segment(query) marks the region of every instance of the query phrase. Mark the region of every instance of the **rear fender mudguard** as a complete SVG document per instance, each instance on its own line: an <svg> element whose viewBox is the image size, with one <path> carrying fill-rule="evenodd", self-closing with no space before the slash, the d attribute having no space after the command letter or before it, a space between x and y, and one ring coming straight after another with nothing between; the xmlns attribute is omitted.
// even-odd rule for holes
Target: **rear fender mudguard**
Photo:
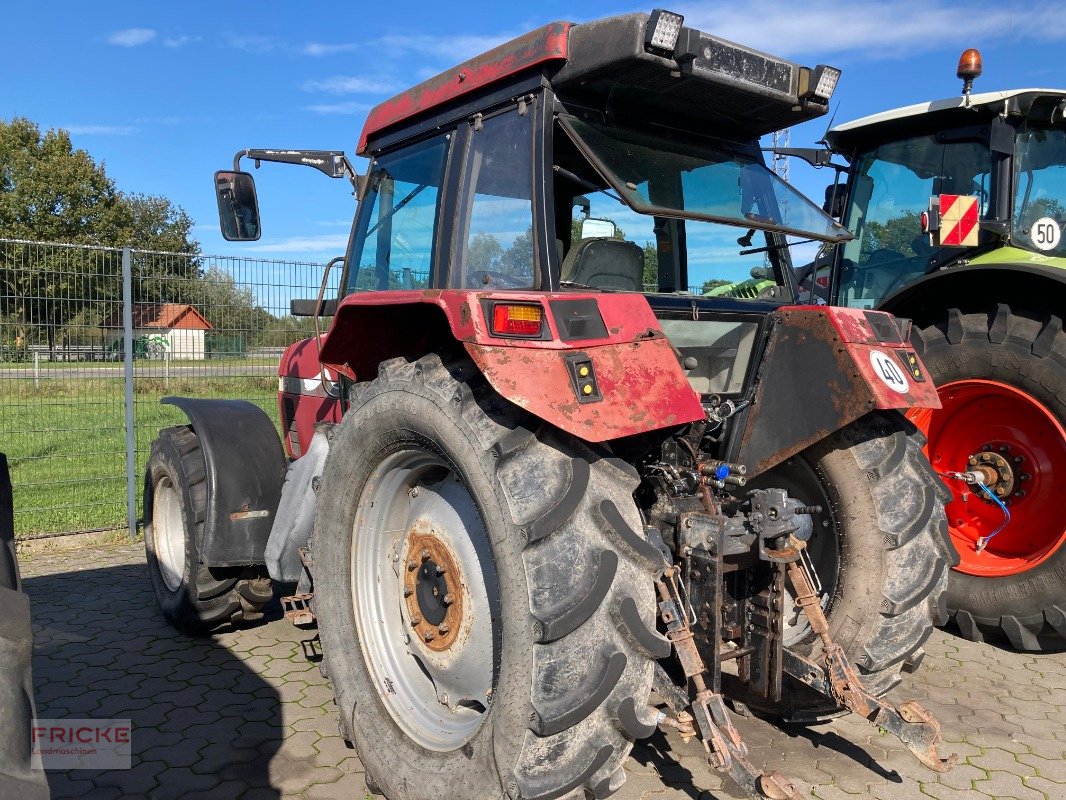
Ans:
<svg viewBox="0 0 1066 800"><path fill-rule="evenodd" d="M802 306L785 308L772 314L770 339L757 375L752 405L739 422L739 427L730 444L730 460L746 464L750 475L758 474L802 451L868 413L877 409L941 408L937 392L922 363L909 342L903 342L890 315L880 312L822 306Z"/></svg>
<svg viewBox="0 0 1066 800"><path fill-rule="evenodd" d="M200 559L208 566L239 566L264 564L264 552L280 499L287 464L274 423L260 408L247 401L164 397L161 402L179 407L187 416L199 440L206 466L207 508L202 541L198 543Z"/></svg>
<svg viewBox="0 0 1066 800"><path fill-rule="evenodd" d="M672 346L665 336L644 296L633 293L606 293L482 292L451 290L364 292L347 296L340 306L322 348L322 362L354 381L375 378L379 362L399 356L414 360L430 352L440 352L445 340L463 349L500 395L554 426L589 442L601 442L692 422L706 417L697 394L689 385ZM545 318L545 334L541 339L516 339L493 335L486 316L493 303L501 301L539 305ZM570 364L588 359L598 389L591 398L580 394ZM580 317L580 329L574 324L575 315Z"/></svg>

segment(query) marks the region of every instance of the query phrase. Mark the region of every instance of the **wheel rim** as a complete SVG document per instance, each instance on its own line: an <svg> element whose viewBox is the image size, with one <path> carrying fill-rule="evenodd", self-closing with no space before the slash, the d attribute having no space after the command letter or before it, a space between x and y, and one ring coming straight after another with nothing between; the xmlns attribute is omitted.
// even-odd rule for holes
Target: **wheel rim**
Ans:
<svg viewBox="0 0 1066 800"><path fill-rule="evenodd" d="M1039 565L1066 541L1066 527L1057 513L1066 500L1066 432L1053 413L1031 395L1013 386L995 381L972 379L948 383L939 388L942 410L918 409L908 415L927 436L926 455L937 472L983 469L992 477L990 484L1010 510L1011 522L990 540L980 553L977 549L978 540L993 534L1005 519L1001 509L981 491L950 480L953 499L946 507L951 538L961 557L957 571L977 576L996 577L1015 575Z"/></svg>
<svg viewBox="0 0 1066 800"><path fill-rule="evenodd" d="M797 456L787 460L769 473L748 484L748 488L772 487L785 489L790 496L810 506L820 506L822 511L812 515L814 530L806 549L822 586L819 594L823 610L829 613L839 578L840 562L839 537L835 520L831 513L832 505L821 480L806 459ZM792 587L786 579L785 586L784 631L784 646L794 646L813 635L809 620L795 601Z"/></svg>
<svg viewBox="0 0 1066 800"><path fill-rule="evenodd" d="M181 587L185 566L185 548L186 540L180 502L180 496L170 479L164 475L156 484L154 492L152 527L156 560L159 566L159 572L165 584L170 591L176 591Z"/></svg>
<svg viewBox="0 0 1066 800"><path fill-rule="evenodd" d="M494 689L499 641L499 589L487 533L474 499L454 469L439 456L418 450L405 450L386 457L372 473L358 501L352 549L352 598L361 651L385 708L408 737L427 749L440 752L452 751L470 740L487 714Z"/></svg>

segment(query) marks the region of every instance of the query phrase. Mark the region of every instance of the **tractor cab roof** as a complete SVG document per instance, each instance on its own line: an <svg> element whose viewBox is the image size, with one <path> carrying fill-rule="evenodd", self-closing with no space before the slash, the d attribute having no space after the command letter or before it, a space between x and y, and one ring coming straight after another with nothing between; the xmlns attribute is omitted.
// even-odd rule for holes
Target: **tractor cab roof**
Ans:
<svg viewBox="0 0 1066 800"><path fill-rule="evenodd" d="M670 127L696 130L723 138L748 140L825 114L840 71L823 65L808 68L681 25L682 16L656 10L649 14L628 14L582 24L554 22L501 45L405 91L372 109L361 133L357 153L369 155L401 138L418 133L472 112L480 98L487 100L510 86L538 79L563 101L605 116L621 115L668 121Z"/></svg>
<svg viewBox="0 0 1066 800"><path fill-rule="evenodd" d="M863 151L882 143L906 137L971 125L987 124L995 117L1005 112L1009 115L1032 116L1051 122L1056 111L1066 99L1066 90L1030 88L972 94L968 106L964 96L960 96L910 105L874 114L834 127L825 137L832 150L846 154Z"/></svg>

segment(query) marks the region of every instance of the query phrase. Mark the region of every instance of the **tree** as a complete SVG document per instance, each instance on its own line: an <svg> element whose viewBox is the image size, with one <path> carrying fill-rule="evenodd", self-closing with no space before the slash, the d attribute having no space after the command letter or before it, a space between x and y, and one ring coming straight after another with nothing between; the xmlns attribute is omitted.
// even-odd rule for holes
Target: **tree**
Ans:
<svg viewBox="0 0 1066 800"><path fill-rule="evenodd" d="M128 244L197 255L200 246L190 237L193 222L184 211L164 198L121 194L104 170L85 150L74 148L66 130L49 130L44 133L29 119L15 118L8 122L0 120L0 238L117 247ZM120 291L120 257L117 252L70 249L43 249L22 243L0 246L0 314L14 321L16 347L24 347L29 328L43 325L53 354L58 331L76 316L83 321L91 300L115 299ZM195 259L171 259L148 264L146 275L154 277L199 277ZM173 290L170 280L144 283L158 287L156 295ZM138 300L163 299L148 291L138 291Z"/></svg>

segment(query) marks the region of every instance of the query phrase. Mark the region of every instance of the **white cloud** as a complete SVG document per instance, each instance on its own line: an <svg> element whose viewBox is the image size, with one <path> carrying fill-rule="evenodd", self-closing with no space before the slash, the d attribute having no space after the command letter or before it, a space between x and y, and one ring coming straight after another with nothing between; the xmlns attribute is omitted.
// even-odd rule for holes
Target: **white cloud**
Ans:
<svg viewBox="0 0 1066 800"><path fill-rule="evenodd" d="M1029 4L1022 13L1015 13L1003 4L987 0L974 0L963 6L943 0L897 0L891 3L861 0L848 4L814 0L800 7L787 0L756 0L743 4L693 4L677 6L686 23L705 32L790 58L801 55L830 56L846 53L870 59L903 57L909 54L958 45L971 46L993 39L1016 38L1047 41L1066 40L1066 3L1039 1Z"/></svg>
<svg viewBox="0 0 1066 800"><path fill-rule="evenodd" d="M318 104L307 106L306 110L322 115L345 114L354 114L364 112L370 109L369 104L356 101L348 101L344 102L329 104Z"/></svg>
<svg viewBox="0 0 1066 800"><path fill-rule="evenodd" d="M179 36L169 37L163 40L163 45L168 48L177 49L185 46L189 44L198 42L202 40L202 37L198 36L194 37L186 35Z"/></svg>
<svg viewBox="0 0 1066 800"><path fill-rule="evenodd" d="M324 92L332 94L371 93L382 94L394 92L399 88L397 84L385 78L377 77L370 78L357 76L335 76L327 79L307 81L302 85L305 92Z"/></svg>
<svg viewBox="0 0 1066 800"><path fill-rule="evenodd" d="M156 37L156 31L148 28L128 28L111 33L107 38L107 42L112 45L127 47L134 47L146 44Z"/></svg>
<svg viewBox="0 0 1066 800"><path fill-rule="evenodd" d="M125 136L134 134L138 129L132 126L89 125L62 125L61 128L73 135L108 135Z"/></svg>
<svg viewBox="0 0 1066 800"><path fill-rule="evenodd" d="M311 42L301 46L300 51L302 54L314 57L320 57L338 54L338 53L351 52L357 50L360 46L355 43L342 43L330 44Z"/></svg>
<svg viewBox="0 0 1066 800"><path fill-rule="evenodd" d="M374 51L395 55L400 53L411 52L424 56L446 60L450 63L457 63L490 50L526 31L508 32L486 35L459 35L449 36L419 35L387 35L375 40L370 46Z"/></svg>
<svg viewBox="0 0 1066 800"><path fill-rule="evenodd" d="M325 234L318 236L297 236L248 246L247 250L265 253L312 253L342 251L348 246L348 234Z"/></svg>
<svg viewBox="0 0 1066 800"><path fill-rule="evenodd" d="M257 35L241 35L239 36L230 36L227 41L229 46L252 54L265 54L287 48L287 44L273 37Z"/></svg>

